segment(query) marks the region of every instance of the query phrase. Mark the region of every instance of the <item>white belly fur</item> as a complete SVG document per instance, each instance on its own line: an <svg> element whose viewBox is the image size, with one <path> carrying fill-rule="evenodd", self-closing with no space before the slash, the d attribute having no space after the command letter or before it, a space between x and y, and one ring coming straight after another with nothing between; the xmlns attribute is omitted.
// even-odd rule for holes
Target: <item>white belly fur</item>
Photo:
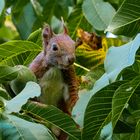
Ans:
<svg viewBox="0 0 140 140"><path fill-rule="evenodd" d="M68 97L68 86L64 83L62 74L61 70L55 67L50 68L44 75L43 78L40 79L40 85L42 89L42 93L40 97L40 100L42 103L49 104L57 106L58 101L62 98L65 98L66 101Z"/></svg>

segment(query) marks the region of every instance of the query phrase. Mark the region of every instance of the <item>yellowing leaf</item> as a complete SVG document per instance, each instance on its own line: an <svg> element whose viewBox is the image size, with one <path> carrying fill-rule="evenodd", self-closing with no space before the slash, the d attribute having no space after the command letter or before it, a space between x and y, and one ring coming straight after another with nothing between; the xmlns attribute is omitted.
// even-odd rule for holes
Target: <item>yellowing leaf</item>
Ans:
<svg viewBox="0 0 140 140"><path fill-rule="evenodd" d="M103 64L105 57L109 47L114 46L119 46L125 43L125 42L117 38L105 38L98 36L94 33L89 33L81 29L78 29L77 32L77 36L79 37L77 45L78 47L76 51L77 61L77 63L87 68L92 68L92 69L97 67Z"/></svg>

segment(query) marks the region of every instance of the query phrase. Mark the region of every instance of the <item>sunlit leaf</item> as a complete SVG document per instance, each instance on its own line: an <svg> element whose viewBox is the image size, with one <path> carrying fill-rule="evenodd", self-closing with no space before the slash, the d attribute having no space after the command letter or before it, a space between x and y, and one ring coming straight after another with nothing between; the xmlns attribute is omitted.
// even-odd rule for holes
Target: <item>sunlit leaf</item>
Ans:
<svg viewBox="0 0 140 140"><path fill-rule="evenodd" d="M106 49L100 48L102 49L97 50L93 50L91 47L84 43L85 44L80 45L77 49L76 52L77 60L76 58L77 62L78 63L82 65L87 68L95 68L100 65L103 64L106 53Z"/></svg>
<svg viewBox="0 0 140 140"><path fill-rule="evenodd" d="M14 79L18 76L18 72L20 71L20 68L16 67L18 68L7 66L0 66L0 83L4 82L5 81L10 81Z"/></svg>
<svg viewBox="0 0 140 140"><path fill-rule="evenodd" d="M37 83L33 82L29 81L31 82L28 82L23 90L16 96L12 99L8 101L4 101L6 102L5 110L6 108L5 112L7 113L18 112L22 109L20 108L29 100L27 99L37 97L41 94L41 90L40 87Z"/></svg>
<svg viewBox="0 0 140 140"><path fill-rule="evenodd" d="M41 47L36 44L32 42L27 41L23 41L19 40L20 41L10 41L6 43L0 45L0 65L9 65L11 66L20 65L18 64L22 65L29 64L29 62L31 62L36 55L41 51Z"/></svg>
<svg viewBox="0 0 140 140"><path fill-rule="evenodd" d="M115 9L107 2L102 1L104 0L85 0L83 4L83 7L82 7L84 15L85 15L85 17L89 22L96 30L101 30L99 31L106 29L106 28L111 20L112 20L113 15L115 14Z"/></svg>
<svg viewBox="0 0 140 140"><path fill-rule="evenodd" d="M114 81L117 77L120 72L125 68L129 66L133 65L134 61L135 63L135 58L136 52L139 48L140 44L140 34L138 34L133 41L131 41L128 43L120 47L111 47L108 51L104 64L106 73L108 74L108 77L110 81Z"/></svg>
<svg viewBox="0 0 140 140"><path fill-rule="evenodd" d="M30 122L17 117L12 115L8 115L4 117L1 117L0 120L0 125L1 123L0 128L1 132L0 139L7 140L17 140L21 139L30 140L54 140L53 136L51 136L51 134L50 130L46 128L46 127L40 124Z"/></svg>
<svg viewBox="0 0 140 140"><path fill-rule="evenodd" d="M2 0L0 2L0 16L5 6L5 2L6 1Z"/></svg>
<svg viewBox="0 0 140 140"><path fill-rule="evenodd" d="M120 77L126 80L131 80L135 77L139 75L140 75L140 63L138 59L137 61L137 57L133 65L124 69L119 75L118 78L119 80Z"/></svg>
<svg viewBox="0 0 140 140"><path fill-rule="evenodd" d="M140 1L136 0L125 0L114 16L111 22L106 30L107 31L109 31L115 34L128 36L132 36L135 35L140 32L140 23L139 25L140 19L140 9L139 4L140 6Z"/></svg>

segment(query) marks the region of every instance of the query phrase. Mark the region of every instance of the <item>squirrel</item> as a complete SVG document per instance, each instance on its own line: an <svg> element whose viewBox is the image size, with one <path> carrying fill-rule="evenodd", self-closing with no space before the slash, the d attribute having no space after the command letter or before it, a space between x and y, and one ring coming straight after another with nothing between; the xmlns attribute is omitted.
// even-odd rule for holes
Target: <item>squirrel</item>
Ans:
<svg viewBox="0 0 140 140"><path fill-rule="evenodd" d="M75 43L70 37L68 34L68 31L66 27L63 22L63 29L64 29L63 33L57 34L54 33L49 25L45 25L43 31L42 30L43 49L41 53L39 53L29 66L29 68L36 76L38 80L41 87L42 93L38 100L42 103L56 106L64 112L70 115L73 107L78 99L78 82L73 64L75 60Z"/></svg>
<svg viewBox="0 0 140 140"><path fill-rule="evenodd" d="M74 67L73 62L74 64L75 58L75 51L76 47L75 43L70 37L68 34L68 31L63 22L63 27L64 31L63 33L57 34L54 33L49 25L45 25L43 30L42 32L43 48L42 52L39 53L29 66L29 68L35 75L39 82L41 89L41 96L36 100L38 101L45 104L49 105L53 105L57 107L63 111L65 113L66 113L71 116L71 111L75 104L78 99L78 86L79 86ZM60 132L60 134L55 134L58 135L58 139L63 140L67 139L67 135L63 132Z"/></svg>

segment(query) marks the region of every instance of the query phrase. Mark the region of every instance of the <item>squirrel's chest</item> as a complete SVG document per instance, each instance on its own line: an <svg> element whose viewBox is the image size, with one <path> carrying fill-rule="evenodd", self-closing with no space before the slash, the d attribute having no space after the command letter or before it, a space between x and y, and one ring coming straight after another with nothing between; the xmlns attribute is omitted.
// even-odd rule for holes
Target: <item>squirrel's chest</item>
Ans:
<svg viewBox="0 0 140 140"><path fill-rule="evenodd" d="M41 102L47 104L51 104L57 106L58 103L61 98L68 98L66 97L68 94L68 86L64 83L62 71L60 69L53 67L49 69L40 80L40 83L39 81L42 91L42 93L40 98Z"/></svg>

